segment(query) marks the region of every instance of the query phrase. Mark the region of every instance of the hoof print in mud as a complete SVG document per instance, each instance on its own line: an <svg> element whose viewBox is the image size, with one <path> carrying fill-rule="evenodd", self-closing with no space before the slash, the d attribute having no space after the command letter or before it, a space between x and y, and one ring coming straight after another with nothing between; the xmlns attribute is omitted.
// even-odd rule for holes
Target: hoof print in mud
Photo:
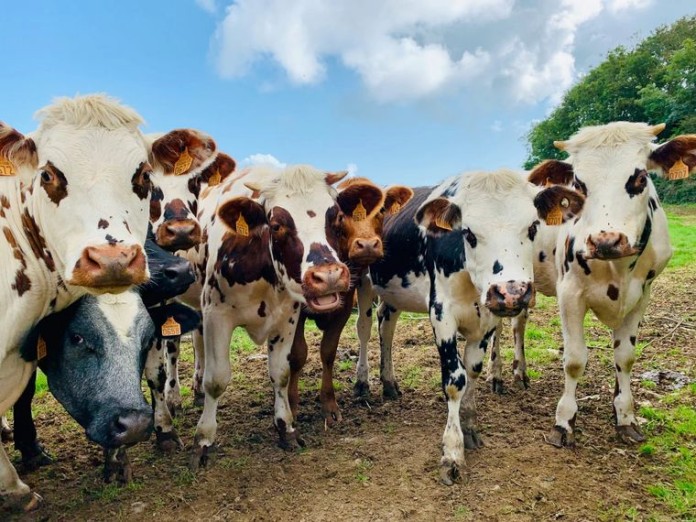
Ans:
<svg viewBox="0 0 696 522"><path fill-rule="evenodd" d="M156 432L156 443L159 450L166 453L169 453L184 449L184 445L175 429L173 429L169 432Z"/></svg>
<svg viewBox="0 0 696 522"><path fill-rule="evenodd" d="M544 436L544 439L547 444L560 448L566 447L571 448L575 448L575 436L573 432L568 432L565 428L558 426L554 426L554 427L549 434Z"/></svg>
<svg viewBox="0 0 696 522"><path fill-rule="evenodd" d="M617 435L620 441L625 443L642 442L646 441L646 436L641 432L637 425L633 424L628 425L616 426Z"/></svg>

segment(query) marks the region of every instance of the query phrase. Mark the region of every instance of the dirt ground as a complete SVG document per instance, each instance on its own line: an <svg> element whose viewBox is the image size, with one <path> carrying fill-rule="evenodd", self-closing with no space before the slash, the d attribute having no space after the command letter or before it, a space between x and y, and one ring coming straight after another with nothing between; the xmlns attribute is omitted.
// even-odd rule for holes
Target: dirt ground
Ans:
<svg viewBox="0 0 696 522"><path fill-rule="evenodd" d="M589 520L616 520L630 507L640 520L649 512L669 521L671 514L645 487L662 479L657 463L640 455L636 447L617 442L612 424L613 364L600 354L611 355L609 332L596 326L589 328L590 364L579 389L578 449L560 450L543 443L543 435L553 426L555 408L563 383L560 360L530 365L541 373L526 392L513 388L509 362L504 375L508 391L503 397L493 394L483 378L479 381L479 425L486 444L483 449L468 453L462 481L449 488L438 482L440 443L447 410L439 389L439 365L428 321L418 317L401 323L396 334L394 356L403 394L399 401L382 401L378 373L379 363L376 337L371 340L371 399L366 402L352 399L352 382L357 343L354 331L346 331L339 350L337 378L343 423L325 432L316 392L320 369L317 332L309 333L310 357L306 368L299 427L307 443L306 450L289 454L276 447L272 423L272 394L263 358L239 354L234 379L222 400L218 415L220 451L213 465L194 476L187 468L189 451L199 413L187 395L178 424L188 450L170 455L158 453L151 442L130 449L135 479L129 487L104 486L101 480L101 452L47 393L36 406L39 437L57 463L21 476L46 499L41 511L26 518L38 520L368 520L480 520L484 521ZM692 327L696 317L691 290L696 284L694 270L682 269L665 274L654 284L654 297L639 337L649 343L633 370L636 403L652 403L667 390L642 388L637 375L648 369L671 369L696 377L696 341ZM530 324L549 324L558 315L554 305L544 310L533 310ZM182 363L182 383L190 386L191 362ZM553 336L560 349L560 329L555 327ZM507 327L503 346L510 347L510 335Z"/></svg>

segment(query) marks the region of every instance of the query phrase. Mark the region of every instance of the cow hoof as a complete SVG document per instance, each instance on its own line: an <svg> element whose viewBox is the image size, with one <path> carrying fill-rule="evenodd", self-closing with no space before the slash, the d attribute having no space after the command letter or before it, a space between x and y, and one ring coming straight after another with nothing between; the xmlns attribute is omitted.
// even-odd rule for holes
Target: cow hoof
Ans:
<svg viewBox="0 0 696 522"><path fill-rule="evenodd" d="M196 407L203 407L204 405L205 397L205 393L203 392L195 392L194 394L193 405Z"/></svg>
<svg viewBox="0 0 696 522"><path fill-rule="evenodd" d="M298 430L296 428L293 432L285 433L279 433L279 439L278 444L280 448L286 451L296 451L301 449L305 447L305 441L301 437Z"/></svg>
<svg viewBox="0 0 696 522"><path fill-rule="evenodd" d="M3 426L1 430L0 431L0 439L3 443L8 442L10 442L14 440L13 430L11 428Z"/></svg>
<svg viewBox="0 0 696 522"><path fill-rule="evenodd" d="M523 390L524 390L528 389L530 385L530 381L528 376L525 374L521 376L521 377L517 375L514 376L515 383L518 389Z"/></svg>
<svg viewBox="0 0 696 522"><path fill-rule="evenodd" d="M184 445L174 428L169 432L156 432L156 440L158 449L166 453L170 453L184 449Z"/></svg>
<svg viewBox="0 0 696 522"><path fill-rule="evenodd" d="M463 431L464 445L466 449L474 450L479 449L484 446L483 440L476 430L472 428L464 428Z"/></svg>
<svg viewBox="0 0 696 522"><path fill-rule="evenodd" d="M206 468L214 463L217 447L215 446L202 445L194 449L190 459L189 467L192 472L196 472L202 468Z"/></svg>
<svg viewBox="0 0 696 522"><path fill-rule="evenodd" d="M40 467L52 464L54 460L38 442L34 441L29 447L23 448L16 448L22 453L22 464L26 470L34 470Z"/></svg>
<svg viewBox="0 0 696 522"><path fill-rule="evenodd" d="M397 383L395 381L393 382L383 381L383 398L389 400L397 400L402 394Z"/></svg>
<svg viewBox="0 0 696 522"><path fill-rule="evenodd" d="M120 448L117 452L114 459L105 458L104 469L103 474L104 482L109 483L115 481L123 485L130 483L132 480L132 468L125 448Z"/></svg>
<svg viewBox="0 0 696 522"><path fill-rule="evenodd" d="M570 448L575 447L575 436L573 432L568 432L565 428L558 426L554 426L554 427L549 434L544 436L545 442L558 448L568 447Z"/></svg>
<svg viewBox="0 0 696 522"><path fill-rule="evenodd" d="M365 398L370 396L370 390L369 383L364 381L356 381L353 388L353 393L354 397L359 398Z"/></svg>
<svg viewBox="0 0 696 522"><path fill-rule="evenodd" d="M499 395L503 395L505 393L504 384L502 379L494 378L492 380L492 391L497 394Z"/></svg>
<svg viewBox="0 0 696 522"><path fill-rule="evenodd" d="M173 418L174 418L183 411L182 405L180 399L179 402L175 401L166 401L166 404L169 411L172 417Z"/></svg>
<svg viewBox="0 0 696 522"><path fill-rule="evenodd" d="M324 426L325 431L342 421L342 416L339 410L334 411L324 412L323 416L325 421Z"/></svg>
<svg viewBox="0 0 696 522"><path fill-rule="evenodd" d="M636 424L633 423L629 425L616 426L617 435L622 442L643 442L646 440L646 436L642 433Z"/></svg>
<svg viewBox="0 0 696 522"><path fill-rule="evenodd" d="M442 459L444 460L441 463L439 473L441 482L445 485L452 486L461 476L459 471L459 467L455 461Z"/></svg>

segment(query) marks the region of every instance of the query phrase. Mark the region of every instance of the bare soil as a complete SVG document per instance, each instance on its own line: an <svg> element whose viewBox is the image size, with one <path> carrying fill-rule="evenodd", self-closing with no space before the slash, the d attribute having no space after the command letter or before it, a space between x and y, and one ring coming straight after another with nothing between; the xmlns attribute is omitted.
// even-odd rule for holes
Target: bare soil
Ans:
<svg viewBox="0 0 696 522"><path fill-rule="evenodd" d="M645 487L665 479L654 460L640 455L636 447L617 442L612 422L613 364L608 330L594 326L589 330L590 363L579 389L578 446L576 450L559 450L544 443L543 436L554 424L555 407L564 383L559 359L544 366L530 365L542 373L525 392L513 388L509 363L504 375L508 391L504 396L494 395L482 377L478 384L479 423L486 447L469 453L461 482L448 488L437 481L441 439L447 411L439 390L439 361L426 318L402 322L397 329L394 356L403 394L399 401L382 401L378 373L379 363L376 337L371 342L371 400L352 399L353 367L336 372L343 423L325 432L315 385L320 376L319 333L309 333L310 358L306 367L299 427L308 446L302 451L290 454L278 448L272 425L272 394L263 359L240 354L234 379L222 400L218 415L220 448L215 463L195 475L188 471L189 450L199 413L187 396L178 422L180 434L189 448L171 455L159 453L151 442L129 449L135 479L129 487L104 486L101 479L101 453L49 394L36 404L39 437L57 463L21 476L46 499L38 513L23 517L33 520L332 520L479 520L483 521L614 520L630 507L640 518L649 512L670 521L671 514ZM692 330L696 317L691 290L696 284L694 271L685 269L664 274L655 282L653 299L639 337L649 343L633 370L636 403L655 403L666 389L643 389L637 376L647 369L670 369L696 377L696 342ZM358 347L354 331L346 331L339 350L339 361L354 359ZM558 313L553 308L533 311L530 324L548 324ZM182 363L182 383L190 386L191 362ZM508 327L502 346L511 346ZM560 327L553 336L560 349Z"/></svg>

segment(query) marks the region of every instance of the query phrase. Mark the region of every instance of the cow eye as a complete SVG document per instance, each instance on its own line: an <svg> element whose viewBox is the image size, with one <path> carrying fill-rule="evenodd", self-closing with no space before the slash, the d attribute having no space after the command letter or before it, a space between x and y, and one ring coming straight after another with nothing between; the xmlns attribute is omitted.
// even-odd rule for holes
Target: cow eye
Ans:
<svg viewBox="0 0 696 522"><path fill-rule="evenodd" d="M144 183L148 183L151 181L151 177L150 173L146 171L142 173L142 179Z"/></svg>
<svg viewBox="0 0 696 522"><path fill-rule="evenodd" d="M78 334L72 333L74 334L70 334L70 340L72 344L76 345L80 345L84 343L84 338Z"/></svg>
<svg viewBox="0 0 696 522"><path fill-rule="evenodd" d="M46 170L45 170L40 173L42 183L43 182L47 184L52 182L54 178L54 175L50 172Z"/></svg>
<svg viewBox="0 0 696 522"><path fill-rule="evenodd" d="M273 223L271 226L272 231L275 232L279 232L281 228L281 225L277 223Z"/></svg>

